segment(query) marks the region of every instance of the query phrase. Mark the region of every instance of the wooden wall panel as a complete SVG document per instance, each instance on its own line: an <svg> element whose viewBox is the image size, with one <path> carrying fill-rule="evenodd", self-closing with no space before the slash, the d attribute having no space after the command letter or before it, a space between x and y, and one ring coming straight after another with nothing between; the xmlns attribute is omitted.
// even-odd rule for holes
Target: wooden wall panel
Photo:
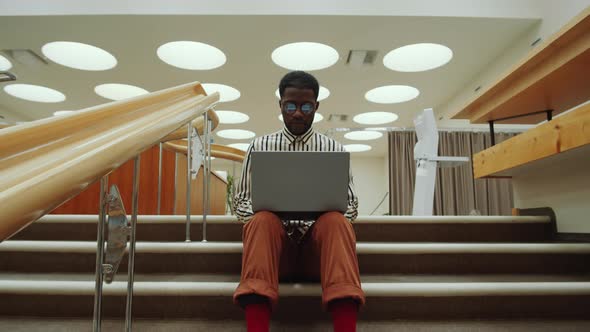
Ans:
<svg viewBox="0 0 590 332"><path fill-rule="evenodd" d="M163 149L162 175L163 173L162 180L161 207L161 215L170 215L174 214L174 210L175 198L174 196L175 180L176 153Z"/></svg>
<svg viewBox="0 0 590 332"><path fill-rule="evenodd" d="M141 153L140 172L140 184L139 203L138 210L139 214L157 214L157 200L158 162L159 148L157 145ZM52 214L98 214L100 182L98 181L81 193L54 210ZM174 203L174 175L175 161L174 154L166 151L163 155L162 189L162 201L161 214L172 214ZM131 159L109 175L109 189L112 184L117 184L122 196L127 214L131 213L132 190L134 161Z"/></svg>
<svg viewBox="0 0 590 332"><path fill-rule="evenodd" d="M227 183L214 174L211 174L210 187L210 215L224 215L226 207L227 187ZM186 175L187 171L186 162L186 155L178 153L178 163L177 167L178 171L177 178L177 189L176 206L175 215L186 215ZM191 215L203 214L203 167L201 167L197 177L191 181Z"/></svg>

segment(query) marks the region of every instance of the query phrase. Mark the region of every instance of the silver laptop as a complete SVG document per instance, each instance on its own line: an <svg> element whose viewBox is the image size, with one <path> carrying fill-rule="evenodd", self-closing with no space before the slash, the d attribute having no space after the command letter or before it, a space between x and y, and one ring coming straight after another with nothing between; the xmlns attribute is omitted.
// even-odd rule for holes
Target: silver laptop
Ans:
<svg viewBox="0 0 590 332"><path fill-rule="evenodd" d="M346 212L347 206L350 156L349 152L252 152L251 158L252 203L254 212L267 210L273 212L283 219L300 220L315 219L324 212L331 211Z"/></svg>

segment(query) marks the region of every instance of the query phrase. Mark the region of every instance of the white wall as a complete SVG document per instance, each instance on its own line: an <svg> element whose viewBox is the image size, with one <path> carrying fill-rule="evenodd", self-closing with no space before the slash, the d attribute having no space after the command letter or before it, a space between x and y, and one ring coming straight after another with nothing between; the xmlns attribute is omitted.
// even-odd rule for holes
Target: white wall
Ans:
<svg viewBox="0 0 590 332"><path fill-rule="evenodd" d="M512 180L514 191L515 208L523 208L551 207L556 215L558 232L567 233L590 233L590 177L590 145L570 150L548 158L524 165L514 170Z"/></svg>
<svg viewBox="0 0 590 332"><path fill-rule="evenodd" d="M590 0L569 0L565 1L561 0L560 1L552 0L538 0L538 15L543 18L542 23L537 32L538 36L543 39L547 39L573 18L590 5Z"/></svg>
<svg viewBox="0 0 590 332"><path fill-rule="evenodd" d="M377 206L384 196L389 190L387 167L383 167L387 162L387 157L351 157L351 169L353 176L356 192L359 198L359 215L369 215ZM389 212L388 198L387 197L373 215L382 215Z"/></svg>

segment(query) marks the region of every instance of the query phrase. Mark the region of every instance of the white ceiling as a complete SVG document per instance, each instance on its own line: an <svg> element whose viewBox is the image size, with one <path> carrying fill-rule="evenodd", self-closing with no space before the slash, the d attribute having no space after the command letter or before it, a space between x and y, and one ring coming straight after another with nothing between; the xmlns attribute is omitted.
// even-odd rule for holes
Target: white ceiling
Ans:
<svg viewBox="0 0 590 332"><path fill-rule="evenodd" d="M319 111L327 118L315 126L321 133L336 127L358 127L351 119L357 113L372 111L391 111L399 114L399 120L391 125L399 127L412 126L412 118L422 109L443 104L463 89L467 83L538 22L536 18L480 17L441 17L425 14L421 17L405 16L339 16L306 15L296 16L266 15L260 16L198 15L14 16L0 17L0 51L12 49L30 49L38 54L45 43L58 40L83 42L106 49L118 59L118 65L113 69L100 72L79 71L53 63L37 66L20 64L10 58L14 66L11 70L18 76L20 83L39 84L59 90L67 96L66 102L52 104L35 103L17 99L0 90L0 114L12 121L27 121L47 117L59 110L76 110L109 101L94 94L94 86L108 82L131 84L153 91L192 81L227 84L241 91L241 98L233 102L220 104L218 108L243 112L250 116L250 122L234 125L221 125L219 129L249 129L260 135L280 130L278 102L274 94L280 78L288 71L272 63L270 54L277 47L290 42L311 41L328 44L339 52L340 59L333 67L312 72L332 94L322 102ZM440 68L420 73L400 73L386 69L382 62L383 55L395 48L417 42L431 42L444 44L453 50L454 56L450 63ZM156 56L156 49L164 43L177 40L192 40L210 44L222 50L228 58L226 64L220 68L206 71L188 71L167 65ZM364 100L364 94L372 88L390 84L412 85L420 90L420 96L413 101L390 105L374 104ZM352 49L377 50L377 59L374 65L355 69L346 64L347 52ZM385 136L375 141L368 141L374 148L369 152L362 152L363 156L386 156L386 140ZM329 114L346 114L350 120L342 122L327 122ZM215 137L216 143L224 144L242 142ZM338 134L334 137L346 144L355 143ZM8 14L19 15L17 6Z"/></svg>

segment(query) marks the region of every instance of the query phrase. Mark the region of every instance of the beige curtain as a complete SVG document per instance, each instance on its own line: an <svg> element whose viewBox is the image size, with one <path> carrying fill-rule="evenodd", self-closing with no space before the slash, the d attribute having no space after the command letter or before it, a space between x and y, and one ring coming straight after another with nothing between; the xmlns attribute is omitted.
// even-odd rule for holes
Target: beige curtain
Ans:
<svg viewBox="0 0 590 332"><path fill-rule="evenodd" d="M438 168L435 188L434 215L466 215L472 213L478 213L484 215L510 215L513 204L512 189L510 179L492 179L474 180L472 166L471 162L455 168ZM389 134L390 188L390 209L392 215L410 215L412 210L415 174L415 163L413 159L413 149L416 142L415 131L396 131ZM491 145L490 134L481 132L449 132L441 131L439 135L439 156L471 156ZM498 133L495 138L498 143L515 135L516 134Z"/></svg>

